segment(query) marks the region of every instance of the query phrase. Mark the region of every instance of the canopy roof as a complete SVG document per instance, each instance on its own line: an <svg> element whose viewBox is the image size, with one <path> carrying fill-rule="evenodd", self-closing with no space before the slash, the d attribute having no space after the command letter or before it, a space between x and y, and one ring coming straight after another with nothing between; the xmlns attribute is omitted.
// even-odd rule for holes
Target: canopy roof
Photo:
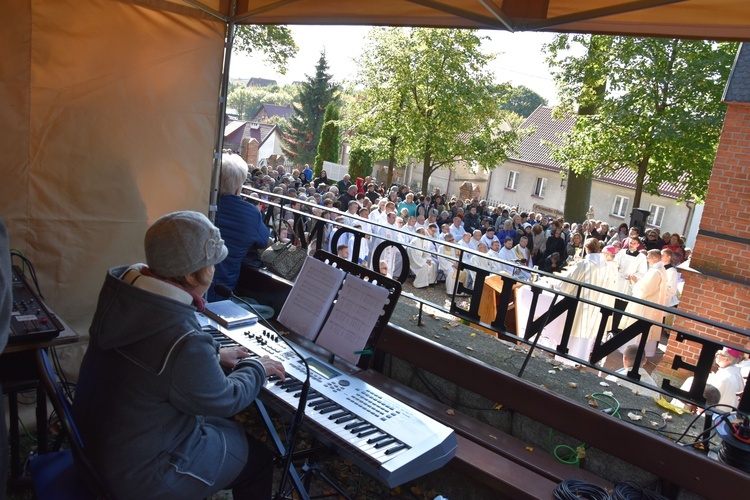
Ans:
<svg viewBox="0 0 750 500"><path fill-rule="evenodd" d="M715 39L750 40L750 3L746 0L467 0L379 0L374 2L345 0L238 0L235 14L231 16L232 3L228 0L167 0L174 3L187 4L223 18L242 23L267 24L349 24L448 27L495 29L514 31L527 31L534 30Z"/></svg>

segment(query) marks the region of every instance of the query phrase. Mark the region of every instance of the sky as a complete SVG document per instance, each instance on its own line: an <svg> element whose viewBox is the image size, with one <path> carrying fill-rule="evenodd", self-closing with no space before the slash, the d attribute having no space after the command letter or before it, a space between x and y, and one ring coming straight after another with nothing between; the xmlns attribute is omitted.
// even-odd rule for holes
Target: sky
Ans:
<svg viewBox="0 0 750 500"><path fill-rule="evenodd" d="M273 79L282 84L305 80L307 76L313 74L321 52L325 50L331 74L337 82L353 79L357 68L354 61L361 53L369 27L363 26L289 26L299 49L297 56L289 62L287 74L282 75L262 61L262 56L253 56L233 54L230 66L230 79L247 79L254 77ZM511 33L503 31L480 30L480 35L491 37L484 44L486 51L498 54L490 67L498 82L510 82L515 85L525 85L547 99L550 104L557 104L555 85L544 60L542 44L550 42L554 34L546 33Z"/></svg>

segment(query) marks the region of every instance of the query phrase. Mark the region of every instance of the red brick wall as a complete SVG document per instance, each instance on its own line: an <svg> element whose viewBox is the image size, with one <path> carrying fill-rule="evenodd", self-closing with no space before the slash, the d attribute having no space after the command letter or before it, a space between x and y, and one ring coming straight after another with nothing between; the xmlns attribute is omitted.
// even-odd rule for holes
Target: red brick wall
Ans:
<svg viewBox="0 0 750 500"><path fill-rule="evenodd" d="M690 265L696 272L684 271L685 286L680 301L679 309L701 317L736 327L750 330L750 245L746 242L734 242L700 233L696 239ZM699 229L750 240L750 105L729 103L710 181L704 210ZM737 345L744 345L747 339L735 334L678 318L676 325L703 336L712 337L724 342ZM662 364L665 370L677 353L690 362L697 361L698 347L694 344L683 343L677 344L672 337Z"/></svg>

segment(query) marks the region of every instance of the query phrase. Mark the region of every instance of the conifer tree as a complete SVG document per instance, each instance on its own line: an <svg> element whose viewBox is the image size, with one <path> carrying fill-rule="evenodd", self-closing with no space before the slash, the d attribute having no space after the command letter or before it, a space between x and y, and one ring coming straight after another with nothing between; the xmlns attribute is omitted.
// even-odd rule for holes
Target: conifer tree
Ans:
<svg viewBox="0 0 750 500"><path fill-rule="evenodd" d="M324 119L325 108L334 100L339 87L331 81L332 77L328 72L328 64L323 51L316 66L316 74L312 77L308 77L307 81L301 85L298 103L294 103L295 113L289 120L289 132L284 136L287 144L284 150L288 157L298 164L313 163L315 158Z"/></svg>
<svg viewBox="0 0 750 500"><path fill-rule="evenodd" d="M339 141L340 128L337 122L339 119L339 112L338 108L334 102L330 102L325 109L322 131L320 138L314 163L314 168L313 172L315 178L320 177L322 170L323 162L328 161L336 163L339 161L339 153L340 139Z"/></svg>

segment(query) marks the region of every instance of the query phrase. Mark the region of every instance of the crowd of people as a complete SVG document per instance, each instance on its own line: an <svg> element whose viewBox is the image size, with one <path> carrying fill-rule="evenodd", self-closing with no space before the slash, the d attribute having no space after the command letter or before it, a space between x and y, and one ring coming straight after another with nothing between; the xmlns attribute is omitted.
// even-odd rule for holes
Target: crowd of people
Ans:
<svg viewBox="0 0 750 500"><path fill-rule="evenodd" d="M325 171L311 182L307 182L309 166L300 171L296 169L289 173L282 167L250 169L246 183L260 190L251 195L253 203L267 213L265 203L276 195L283 195L307 203L291 203L290 208L336 222L323 224L323 248L353 261L353 235L345 232L333 248L334 236L341 225L360 229L367 235L361 240L357 262L389 276L399 276L406 265L414 288L443 285L448 296L456 293L459 281L465 289L473 288L474 274L470 271L459 272L458 259L497 274L510 274L521 280L531 280L537 269L550 273L560 273L573 281L562 281L560 288L565 293L576 294L579 283L589 284L649 303L673 307L679 304L680 275L676 267L689 258L691 253L682 235L650 226L644 231L624 223L612 228L607 222L591 219L580 222L565 221L562 217L524 211L505 205L492 206L477 198L462 200L455 195L447 196L437 189L431 194L414 193L405 185L386 186L369 178L352 180L348 175L336 182L328 178ZM607 331L615 335L642 317L658 323L649 329L645 357L653 357L661 335L664 312L654 307L584 288L580 295L583 299L574 319L569 348L573 356L588 360L599 326L600 315L596 304L606 305L617 311L608 321ZM276 238L295 238L310 241L310 252L315 251L314 221L298 215L286 215L277 207L265 220L267 226L283 228ZM382 239L406 244L409 262L403 262L400 253L391 248L385 249L377 263L372 261L374 249ZM632 367L636 338L623 347L625 368ZM288 223L278 224L284 217L290 217ZM732 391L722 384L721 393Z"/></svg>

